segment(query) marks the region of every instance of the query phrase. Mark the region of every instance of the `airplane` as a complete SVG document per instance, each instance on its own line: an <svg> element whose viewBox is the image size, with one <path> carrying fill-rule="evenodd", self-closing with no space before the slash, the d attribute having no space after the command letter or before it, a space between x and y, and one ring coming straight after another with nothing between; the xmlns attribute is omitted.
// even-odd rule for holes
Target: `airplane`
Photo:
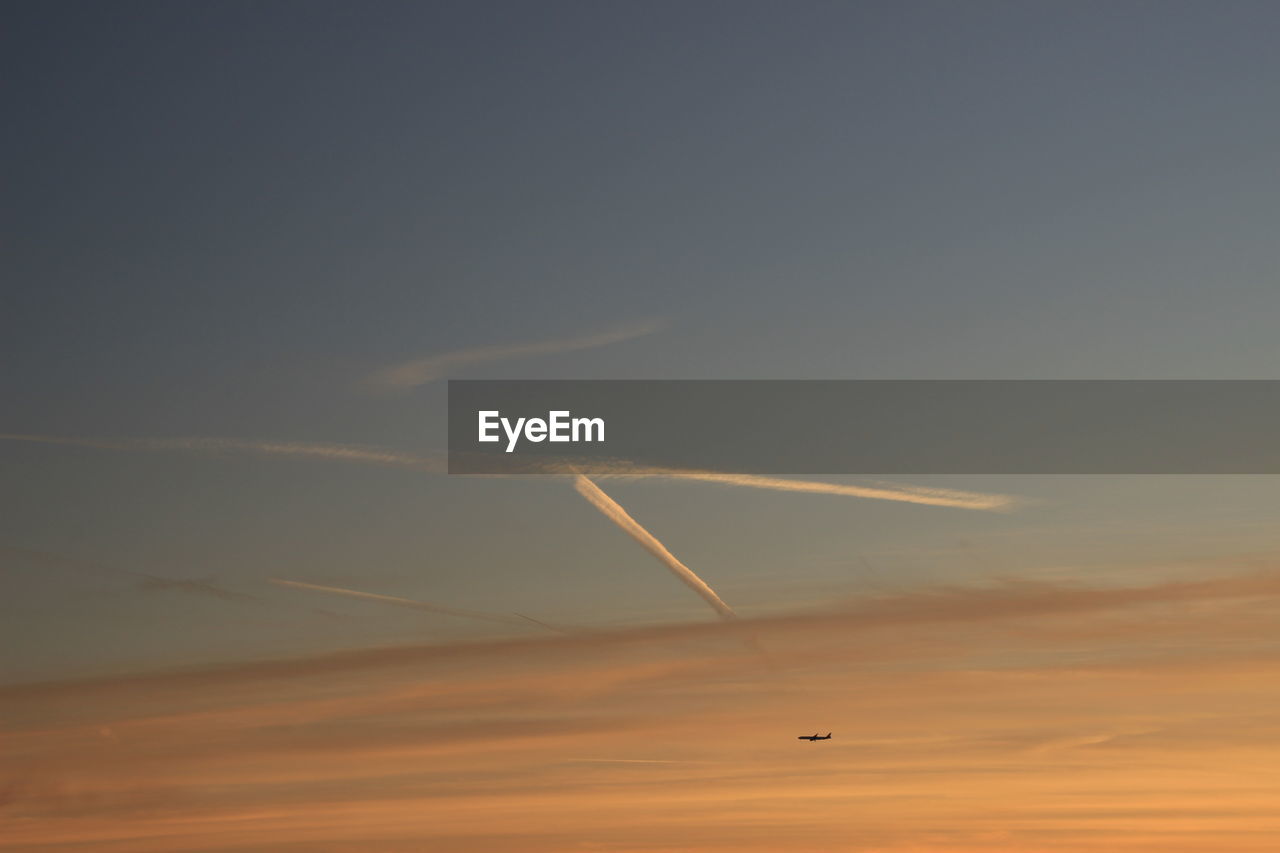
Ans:
<svg viewBox="0 0 1280 853"><path fill-rule="evenodd" d="M831 739L832 735L829 731L824 737L816 733L810 736L799 736L797 739L812 741Z"/></svg>

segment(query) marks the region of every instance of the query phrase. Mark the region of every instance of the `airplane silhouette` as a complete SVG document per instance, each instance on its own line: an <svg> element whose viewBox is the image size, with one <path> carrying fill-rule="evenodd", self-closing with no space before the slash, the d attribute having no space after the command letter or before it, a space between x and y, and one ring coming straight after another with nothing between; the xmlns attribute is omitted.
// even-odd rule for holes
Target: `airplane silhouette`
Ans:
<svg viewBox="0 0 1280 853"><path fill-rule="evenodd" d="M832 735L829 731L824 737L816 733L810 736L799 736L797 739L812 741L831 739Z"/></svg>

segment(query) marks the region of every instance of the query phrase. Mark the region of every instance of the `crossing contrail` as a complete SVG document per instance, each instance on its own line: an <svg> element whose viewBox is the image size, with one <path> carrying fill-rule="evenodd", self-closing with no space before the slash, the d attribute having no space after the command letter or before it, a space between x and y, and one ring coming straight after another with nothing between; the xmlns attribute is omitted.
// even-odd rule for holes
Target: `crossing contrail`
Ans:
<svg viewBox="0 0 1280 853"><path fill-rule="evenodd" d="M329 443L202 437L145 438L111 438L0 433L0 440L95 448L108 450L154 452L243 453L357 463L405 469L430 474L443 474L448 471L443 454L422 455L373 446ZM592 461L591 473L598 478L692 480L737 487L882 500L983 511L1004 511L1014 508L1021 499L1015 496L889 483L846 484L694 469L646 466L622 461ZM548 460L540 468L548 474L574 475L585 466L583 460Z"/></svg>
<svg viewBox="0 0 1280 853"><path fill-rule="evenodd" d="M732 619L736 617L734 611L695 573L678 559L655 537L636 521L616 502L585 476L576 475L574 481L576 490L603 514L617 525L666 566L678 578L692 589L710 605L722 619Z"/></svg>

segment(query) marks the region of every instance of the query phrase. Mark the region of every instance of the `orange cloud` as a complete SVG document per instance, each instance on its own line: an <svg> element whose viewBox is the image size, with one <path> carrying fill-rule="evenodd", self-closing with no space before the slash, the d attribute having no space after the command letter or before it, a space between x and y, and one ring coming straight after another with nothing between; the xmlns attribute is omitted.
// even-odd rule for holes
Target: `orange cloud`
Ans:
<svg viewBox="0 0 1280 853"><path fill-rule="evenodd" d="M0 688L5 764L0 774L0 850L195 851L627 850L632 851L912 850L945 853L1053 851L1250 853L1271 849L1280 821L1273 769L1280 757L1273 627L1280 605L1280 578L1266 573L1108 589L1020 583L978 589L936 588L784 616L461 643L378 648L315 657ZM738 641L748 632L782 665L768 668ZM813 745L793 738L818 728L836 735Z"/></svg>

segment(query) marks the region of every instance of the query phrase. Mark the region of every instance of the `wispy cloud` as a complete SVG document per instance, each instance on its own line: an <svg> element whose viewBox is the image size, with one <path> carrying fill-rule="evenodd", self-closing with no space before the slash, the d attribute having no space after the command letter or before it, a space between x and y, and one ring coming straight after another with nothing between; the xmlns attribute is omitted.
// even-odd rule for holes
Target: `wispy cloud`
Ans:
<svg viewBox="0 0 1280 853"><path fill-rule="evenodd" d="M42 551L0 544L0 554L39 566L91 574L105 574L136 579L137 587L141 589L174 591L213 597L229 601L255 601L255 596L225 588L207 579L186 579L162 576L136 570L124 569L98 562Z"/></svg>
<svg viewBox="0 0 1280 853"><path fill-rule="evenodd" d="M736 614L700 577L678 559L655 537L635 520L618 504L585 476L578 475L573 479L576 490L603 514L612 521L661 562L679 579L697 593L723 618L734 618Z"/></svg>
<svg viewBox="0 0 1280 853"><path fill-rule="evenodd" d="M493 623L526 627L530 623L558 633L562 633L548 624L518 614L504 615L451 607L413 599L316 584L305 582L272 578L270 582L278 586L319 592L456 617Z"/></svg>
<svg viewBox="0 0 1280 853"><path fill-rule="evenodd" d="M514 660L522 655L553 656L599 650L610 655L623 647L673 643L680 648L691 642L758 633L784 642L790 633L803 638L813 629L846 639L885 629L896 632L922 626L996 625L1033 617L1072 617L1062 624L1069 633L1041 634L1056 641L1066 636L1131 639L1133 630L1143 630L1154 636L1180 623L1166 618L1149 622L1089 621L1084 617L1114 611L1140 615L1151 605L1179 604L1175 611L1183 620L1218 619L1219 607L1230 602L1267 601L1280 606L1280 571L1266 571L1199 580L1171 580L1147 585L1110 587L1044 582L1007 582L981 586L938 585L839 603L823 608L720 622L686 622L607 628L587 634L530 636L342 651L294 659L257 661L235 665L26 685L0 686L0 699L62 694L66 691L92 693L100 689L133 688L151 684L170 684L179 688L251 680L353 673L389 666L420 666L438 661L479 663L488 659ZM1252 632L1251 623L1227 621L1218 625L1217 635ZM885 653L884 644L869 650L874 656ZM1271 643L1270 637L1253 637L1260 643Z"/></svg>
<svg viewBox="0 0 1280 853"><path fill-rule="evenodd" d="M533 636L452 644L385 647L289 659L0 688L5 715L0 773L0 850L73 849L120 853L293 850L408 852L429 849L547 853L596 845L604 849L818 853L845 844L852 814L867 849L1003 853L1068 849L1076 853L1147 853L1152 850L1258 853L1272 849L1277 828L1272 766L1280 759L1274 631L1280 580L1260 573L1128 588L1011 584L969 589L939 587L785 617L605 630L592 636ZM787 691L735 643L719 642L746 629L786 651L799 679ZM838 737L817 751L793 739L816 725Z"/></svg>
<svg viewBox="0 0 1280 853"><path fill-rule="evenodd" d="M375 371L366 378L366 385L375 389L394 391L408 390L446 377L458 369L485 363L596 348L648 335L660 330L666 325L656 319L622 326L595 334L533 342L472 348L440 353L386 366Z"/></svg>
<svg viewBox="0 0 1280 853"><path fill-rule="evenodd" d="M211 454L244 453L286 457L311 458L411 469L426 473L446 473L447 465L443 458L421 455L375 447L349 444L199 437L149 438L107 438L0 433L0 440L16 441L126 451L167 451L207 453Z"/></svg>

